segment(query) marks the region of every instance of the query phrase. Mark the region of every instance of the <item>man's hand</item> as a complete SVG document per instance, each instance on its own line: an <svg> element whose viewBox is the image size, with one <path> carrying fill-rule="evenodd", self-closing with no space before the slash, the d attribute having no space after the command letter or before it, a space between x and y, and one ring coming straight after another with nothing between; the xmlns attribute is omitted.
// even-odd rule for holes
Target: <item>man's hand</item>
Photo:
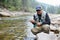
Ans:
<svg viewBox="0 0 60 40"><path fill-rule="evenodd" d="M30 20L31 23L35 23L35 20Z"/></svg>
<svg viewBox="0 0 60 40"><path fill-rule="evenodd" d="M41 26L40 22L37 22L37 26L40 27Z"/></svg>

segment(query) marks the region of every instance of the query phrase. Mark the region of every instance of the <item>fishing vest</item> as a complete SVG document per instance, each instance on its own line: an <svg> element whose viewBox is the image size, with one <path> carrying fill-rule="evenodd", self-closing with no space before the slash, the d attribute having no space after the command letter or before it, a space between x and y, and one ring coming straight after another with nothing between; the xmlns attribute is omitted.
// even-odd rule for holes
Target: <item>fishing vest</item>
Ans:
<svg viewBox="0 0 60 40"><path fill-rule="evenodd" d="M34 15L36 20L34 21L40 22L38 21L43 22L45 22L46 14L46 12L44 10L41 16L41 20L39 20L39 18L37 14Z"/></svg>

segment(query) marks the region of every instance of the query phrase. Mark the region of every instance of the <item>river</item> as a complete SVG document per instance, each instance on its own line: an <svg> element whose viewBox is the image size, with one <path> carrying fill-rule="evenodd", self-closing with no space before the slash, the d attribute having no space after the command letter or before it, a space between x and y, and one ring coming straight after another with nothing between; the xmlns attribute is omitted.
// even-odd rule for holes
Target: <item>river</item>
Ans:
<svg viewBox="0 0 60 40"><path fill-rule="evenodd" d="M31 16L20 16L18 17L1 17L0 20L0 39L3 40L34 40L35 36L32 34L30 30L32 30L30 29L34 27L33 26L29 21L29 18L30 20Z"/></svg>

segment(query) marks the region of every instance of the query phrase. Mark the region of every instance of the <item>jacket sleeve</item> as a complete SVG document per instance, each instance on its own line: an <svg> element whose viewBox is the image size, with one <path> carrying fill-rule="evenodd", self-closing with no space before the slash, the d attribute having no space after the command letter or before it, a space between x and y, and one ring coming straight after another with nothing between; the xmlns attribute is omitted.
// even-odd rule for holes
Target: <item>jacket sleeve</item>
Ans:
<svg viewBox="0 0 60 40"><path fill-rule="evenodd" d="M45 22L42 22L42 26L44 24L46 24L50 25L51 23L50 19L47 13L46 14Z"/></svg>
<svg viewBox="0 0 60 40"><path fill-rule="evenodd" d="M33 20L37 21L36 20L35 15L33 15ZM37 23L32 23L35 24Z"/></svg>
<svg viewBox="0 0 60 40"><path fill-rule="evenodd" d="M36 20L35 15L33 15L33 20L37 21ZM36 27L36 23L33 23L33 27Z"/></svg>
<svg viewBox="0 0 60 40"><path fill-rule="evenodd" d="M36 22L36 18L35 15L33 15L33 18Z"/></svg>

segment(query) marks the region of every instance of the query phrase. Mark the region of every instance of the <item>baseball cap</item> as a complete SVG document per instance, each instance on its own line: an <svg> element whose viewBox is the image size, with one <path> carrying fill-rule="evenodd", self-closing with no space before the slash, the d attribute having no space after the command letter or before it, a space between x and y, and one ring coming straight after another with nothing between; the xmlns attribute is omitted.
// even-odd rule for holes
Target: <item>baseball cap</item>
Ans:
<svg viewBox="0 0 60 40"><path fill-rule="evenodd" d="M42 10L41 6L37 6L36 9L37 10Z"/></svg>

